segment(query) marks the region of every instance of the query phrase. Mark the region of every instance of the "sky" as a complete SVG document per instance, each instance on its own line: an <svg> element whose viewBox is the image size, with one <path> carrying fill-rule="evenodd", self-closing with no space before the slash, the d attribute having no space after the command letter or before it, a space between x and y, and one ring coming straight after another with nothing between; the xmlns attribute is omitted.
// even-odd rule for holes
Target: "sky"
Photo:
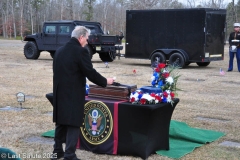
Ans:
<svg viewBox="0 0 240 160"><path fill-rule="evenodd" d="M200 4L200 2L205 2L210 0L195 0L196 5ZM184 4L187 4L187 0L178 0L178 2L180 2ZM227 4L233 1L231 0L223 0L224 5L226 3ZM236 4L238 0L234 0L235 2Z"/></svg>

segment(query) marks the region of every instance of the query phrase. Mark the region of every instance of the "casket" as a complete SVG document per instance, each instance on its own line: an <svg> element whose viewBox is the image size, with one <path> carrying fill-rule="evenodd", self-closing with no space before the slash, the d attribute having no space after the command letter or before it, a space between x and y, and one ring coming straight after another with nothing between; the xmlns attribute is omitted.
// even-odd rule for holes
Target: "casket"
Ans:
<svg viewBox="0 0 240 160"><path fill-rule="evenodd" d="M108 85L104 88L100 86L92 84L89 85L89 91L88 96L91 97L97 97L102 98L126 100L129 99L130 93L136 90L137 89L137 85L122 84L118 83L114 83L113 85Z"/></svg>

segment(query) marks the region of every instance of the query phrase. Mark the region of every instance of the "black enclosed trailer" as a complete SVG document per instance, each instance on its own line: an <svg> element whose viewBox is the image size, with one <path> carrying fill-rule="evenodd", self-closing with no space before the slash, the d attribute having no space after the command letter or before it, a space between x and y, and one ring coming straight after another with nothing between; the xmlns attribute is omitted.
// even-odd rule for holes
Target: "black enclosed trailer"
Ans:
<svg viewBox="0 0 240 160"><path fill-rule="evenodd" d="M181 68L192 63L196 63L200 66L205 66L209 65L211 61L224 60L224 46L226 26L226 10L224 9L198 8L193 9L175 9L153 10L126 10L126 40L125 57L128 58L151 59L152 64L157 61L162 62L167 62L171 64L178 64Z"/></svg>

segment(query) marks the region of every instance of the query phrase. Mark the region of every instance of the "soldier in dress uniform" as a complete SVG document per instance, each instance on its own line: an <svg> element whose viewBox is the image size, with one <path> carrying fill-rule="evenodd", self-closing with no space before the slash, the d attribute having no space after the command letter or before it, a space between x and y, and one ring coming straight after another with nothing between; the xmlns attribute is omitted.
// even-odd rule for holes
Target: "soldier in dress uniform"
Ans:
<svg viewBox="0 0 240 160"><path fill-rule="evenodd" d="M229 63L228 72L232 71L233 69L233 65L234 55L236 54L237 63L238 67L238 71L240 72L240 23L234 23L234 32L230 33L229 40Z"/></svg>

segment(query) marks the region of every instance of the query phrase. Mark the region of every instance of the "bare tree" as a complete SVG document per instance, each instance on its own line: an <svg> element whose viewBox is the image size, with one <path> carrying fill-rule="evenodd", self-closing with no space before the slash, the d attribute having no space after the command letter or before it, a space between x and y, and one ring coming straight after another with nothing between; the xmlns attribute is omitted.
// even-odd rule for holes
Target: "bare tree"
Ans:
<svg viewBox="0 0 240 160"><path fill-rule="evenodd" d="M25 0L18 0L20 12L20 36L23 37L23 12L24 8Z"/></svg>
<svg viewBox="0 0 240 160"><path fill-rule="evenodd" d="M5 4L6 6L5 2L1 1L0 3L1 9L1 13L2 27L2 33L4 38L6 38L6 28L5 23L6 21L6 17Z"/></svg>
<svg viewBox="0 0 240 160"><path fill-rule="evenodd" d="M233 22L236 22L238 20L237 15L237 7L235 7L235 3L234 0L232 0L232 4L233 14Z"/></svg>
<svg viewBox="0 0 240 160"><path fill-rule="evenodd" d="M120 30L124 32L125 31L126 15L126 10L137 9L158 9L179 8L183 8L187 7L190 8L201 7L208 8L206 7L215 8L227 8L227 23L231 24L231 28L233 22L237 22L239 16L240 4L240 0L232 0L232 2L227 5L223 2L227 0L199 0L201 5L198 5L196 0L186 0L186 6L177 0L0 0L0 33L3 37L8 38L14 35L15 38L18 34L22 37L25 32L29 31L32 33L36 32L40 32L41 27L44 21L74 19L78 20L97 21L101 22L102 25L105 32L108 30L112 33L116 33Z"/></svg>
<svg viewBox="0 0 240 160"><path fill-rule="evenodd" d="M76 3L76 10L75 8L76 19L82 20L83 18L84 3L84 0L78 0Z"/></svg>
<svg viewBox="0 0 240 160"><path fill-rule="evenodd" d="M110 8L111 2L111 0L99 0L98 3L99 4L95 6L95 9L96 13L94 14L95 16L99 17L99 19L102 25L104 31L106 34L107 28L107 26L109 31L109 25L108 23L109 15L108 13ZM112 12L113 11L112 13L115 12L113 8ZM98 15L100 15L100 16L96 16Z"/></svg>
<svg viewBox="0 0 240 160"><path fill-rule="evenodd" d="M5 12L5 16L4 19L5 23L4 21L5 31L5 38L8 38L8 23L9 25L8 18L9 14L8 13L8 0L7 0L5 4L5 10L6 8ZM4 9L3 10L4 12Z"/></svg>
<svg viewBox="0 0 240 160"><path fill-rule="evenodd" d="M13 28L14 34L14 38L16 38L16 28L15 15L14 9L15 5L13 0L12 1L11 5L12 13L12 18Z"/></svg>
<svg viewBox="0 0 240 160"><path fill-rule="evenodd" d="M137 9L151 9L159 3L159 0L141 0L137 1L133 1L135 2L132 4L134 4L134 8Z"/></svg>
<svg viewBox="0 0 240 160"><path fill-rule="evenodd" d="M31 32L33 35L34 31L33 18L33 8L31 2L32 1L29 1L28 6L28 11L30 15L31 27Z"/></svg>
<svg viewBox="0 0 240 160"><path fill-rule="evenodd" d="M86 19L87 21L91 21L93 18L93 6L96 0L85 0L85 4L87 7L87 11L83 12L85 13L82 13L86 15Z"/></svg>
<svg viewBox="0 0 240 160"><path fill-rule="evenodd" d="M194 0L187 0L187 7L194 8L195 8L196 4L196 1Z"/></svg>
<svg viewBox="0 0 240 160"><path fill-rule="evenodd" d="M223 2L225 1L223 0L208 0L210 1L201 2L201 4L203 7L216 8L222 8L224 6Z"/></svg>
<svg viewBox="0 0 240 160"><path fill-rule="evenodd" d="M60 8L60 20L63 20L63 15L64 5L63 0L60 0L60 4L59 2Z"/></svg>
<svg viewBox="0 0 240 160"><path fill-rule="evenodd" d="M172 2L170 6L170 8L177 9L184 8L184 5L176 0Z"/></svg>
<svg viewBox="0 0 240 160"><path fill-rule="evenodd" d="M171 3L172 5L173 0L159 0L159 3L158 8L161 9L166 9L171 8Z"/></svg>

